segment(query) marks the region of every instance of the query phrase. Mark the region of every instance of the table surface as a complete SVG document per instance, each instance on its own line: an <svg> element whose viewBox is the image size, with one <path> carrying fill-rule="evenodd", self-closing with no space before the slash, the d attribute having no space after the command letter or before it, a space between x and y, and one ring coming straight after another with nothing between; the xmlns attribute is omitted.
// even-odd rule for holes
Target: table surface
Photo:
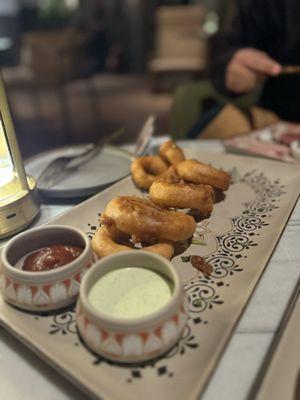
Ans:
<svg viewBox="0 0 300 400"><path fill-rule="evenodd" d="M247 395L270 345L299 276L300 268L300 248L299 244L300 230L300 202L298 202L267 267L256 288L212 377L202 398L204 400L214 400L218 398L225 400L241 400L246 399ZM0 399L27 400L32 400L33 397L45 400L82 400L88 398L0 326L0 363L1 367L0 382ZM41 209L41 213L35 225L42 223L65 211L74 205L74 201L62 204L44 204ZM187 147L196 145L203 150L215 152L223 152L224 148L219 141L205 141L193 142L183 141L182 145Z"/></svg>

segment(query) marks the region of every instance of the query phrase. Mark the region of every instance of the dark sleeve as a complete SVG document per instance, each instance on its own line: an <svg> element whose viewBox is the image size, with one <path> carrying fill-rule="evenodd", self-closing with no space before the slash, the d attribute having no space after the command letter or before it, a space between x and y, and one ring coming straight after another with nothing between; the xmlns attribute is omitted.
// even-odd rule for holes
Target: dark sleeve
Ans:
<svg viewBox="0 0 300 400"><path fill-rule="evenodd" d="M265 10L262 6L263 1L259 0L238 0L235 15L231 23L224 31L219 33L213 45L210 63L210 75L213 83L219 92L224 94L233 96L234 94L225 89L225 75L227 66L230 60L238 49L245 47L250 47L262 49L264 40L264 36L266 31L263 26Z"/></svg>

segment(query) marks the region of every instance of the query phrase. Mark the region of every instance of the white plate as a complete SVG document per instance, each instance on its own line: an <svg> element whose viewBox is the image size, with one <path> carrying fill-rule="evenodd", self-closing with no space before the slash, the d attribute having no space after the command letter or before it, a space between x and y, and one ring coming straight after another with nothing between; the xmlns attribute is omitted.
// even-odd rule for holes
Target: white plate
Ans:
<svg viewBox="0 0 300 400"><path fill-rule="evenodd" d="M40 189L41 194L47 197L64 198L70 198L88 196L96 193L129 174L130 170L130 154L123 150L112 146L105 146L99 154L75 172L48 189ZM88 149L89 145L84 144L58 148L45 152L39 154L29 159L25 163L25 168L27 173L37 178L50 162L61 156L70 155L77 155Z"/></svg>

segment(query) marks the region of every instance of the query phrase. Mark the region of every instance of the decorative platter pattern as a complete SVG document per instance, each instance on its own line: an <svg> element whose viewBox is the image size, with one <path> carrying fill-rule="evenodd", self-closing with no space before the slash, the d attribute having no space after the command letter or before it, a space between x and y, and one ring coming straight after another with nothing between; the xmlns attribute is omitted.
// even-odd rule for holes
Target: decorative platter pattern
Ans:
<svg viewBox="0 0 300 400"><path fill-rule="evenodd" d="M216 161L215 155L188 150L187 157L199 159L230 171L234 180L224 199L215 205L212 217L199 222L192 243L187 247L183 246L172 260L182 278L189 302L190 319L180 341L168 354L153 361L143 364L124 366L108 361L89 351L78 334L75 319L74 307L56 313L52 312L36 315L21 312L0 301L0 322L81 388L94 397L120 399L145 399L149 398L166 399L197 398L214 369L236 323L248 300L278 240L299 193L300 173L299 168L286 164L236 156L220 155ZM110 199L121 194L140 194L129 177L57 218L53 222L77 226L92 237L98 225L99 216ZM208 278L192 266L191 259L192 255L201 255L213 266L213 272Z"/></svg>

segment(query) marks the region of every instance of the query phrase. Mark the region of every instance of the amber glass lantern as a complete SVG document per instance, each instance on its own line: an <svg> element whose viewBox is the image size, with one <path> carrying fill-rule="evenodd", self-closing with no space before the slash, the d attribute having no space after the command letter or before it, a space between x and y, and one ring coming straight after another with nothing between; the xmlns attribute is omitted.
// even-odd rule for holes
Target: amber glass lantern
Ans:
<svg viewBox="0 0 300 400"><path fill-rule="evenodd" d="M0 71L0 239L15 233L21 230L29 224L36 216L39 212L39 202L36 190L36 184L34 178L26 176L13 125L3 82L3 78Z"/></svg>

